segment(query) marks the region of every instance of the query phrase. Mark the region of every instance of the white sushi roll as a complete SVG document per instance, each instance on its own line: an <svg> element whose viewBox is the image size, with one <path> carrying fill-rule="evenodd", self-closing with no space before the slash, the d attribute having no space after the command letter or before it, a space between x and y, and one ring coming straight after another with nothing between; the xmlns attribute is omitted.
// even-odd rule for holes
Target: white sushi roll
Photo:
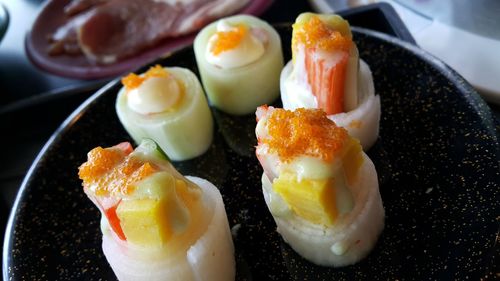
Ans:
<svg viewBox="0 0 500 281"><path fill-rule="evenodd" d="M256 131L258 142L256 154L264 170L262 178L262 189L266 203L277 225L277 230L283 238L295 251L306 259L318 265L337 267L353 264L366 257L373 248L384 226L384 211L378 185L377 173L372 162L362 150L358 140L350 136L345 129L336 125L321 110L300 108L295 111L291 111L269 107L260 107L257 112L258 121Z"/></svg>
<svg viewBox="0 0 500 281"><path fill-rule="evenodd" d="M354 199L354 209L338 219L334 226L330 227L314 224L294 214L281 202L271 202L272 198L276 201L278 196L272 189L272 185L267 176L263 173L262 180L263 193L267 205L270 210L277 225L277 230L283 238L295 251L308 260L318 265L338 267L353 264L366 257L374 246L384 226L384 211L379 191L376 170L371 160L364 154L364 163L360 170L360 176L350 188Z"/></svg>
<svg viewBox="0 0 500 281"><path fill-rule="evenodd" d="M378 137L381 111L380 97L375 92L372 74L368 65L359 57L357 49L351 38L352 37L348 23L337 15L318 15L310 13L304 13L298 17L294 29L294 35L292 50L294 59L287 63L280 75L280 82L281 98L284 108L292 110L299 108L320 108L327 112L329 118L348 130L349 134L359 139L364 150L368 150L375 142ZM332 37L338 36L333 43L324 38L325 34L308 37L304 39L304 33L318 34L314 29L328 29ZM337 42L342 40L342 44ZM326 44L329 48L324 47Z"/></svg>
<svg viewBox="0 0 500 281"><path fill-rule="evenodd" d="M109 148L97 147L89 152L88 161L80 166L79 175L83 182L84 190L88 197L101 211L102 248L105 256L119 281L157 280L184 280L191 281L234 280L235 276L234 248L222 197L218 189L208 181L195 177L184 177L173 167L157 144L146 138L134 151L128 142Z"/></svg>
<svg viewBox="0 0 500 281"><path fill-rule="evenodd" d="M177 67L166 67L156 66L141 75L130 74L122 80L125 85L118 94L116 102L116 111L121 123L137 144L144 138L150 138L157 142L172 160L179 161L193 158L202 154L210 147L213 137L213 121L206 97L196 75L188 69Z"/></svg>
<svg viewBox="0 0 500 281"><path fill-rule="evenodd" d="M235 115L253 114L258 106L274 102L279 97L279 85L280 73L284 64L280 37L272 26L258 18L247 15L238 15L218 20L201 30L194 41L194 50L198 67L204 88L207 94L210 104L227 113Z"/></svg>
<svg viewBox="0 0 500 281"><path fill-rule="evenodd" d="M172 280L187 281L215 281L234 280L235 276L234 248L222 198L218 189L212 183L200 178L187 176L186 178L200 187L203 192L203 199L208 217L210 217L207 230L192 244L186 252L160 258L151 258L162 254L154 251L150 252L127 246L122 240L116 238L108 225L103 234L103 251L117 278L121 281L149 280L154 281Z"/></svg>

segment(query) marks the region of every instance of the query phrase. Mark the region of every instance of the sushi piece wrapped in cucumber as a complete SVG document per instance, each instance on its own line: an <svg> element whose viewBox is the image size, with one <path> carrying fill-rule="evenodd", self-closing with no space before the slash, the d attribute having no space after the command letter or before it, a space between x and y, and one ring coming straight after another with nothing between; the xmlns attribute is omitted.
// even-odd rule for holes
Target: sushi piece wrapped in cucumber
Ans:
<svg viewBox="0 0 500 281"><path fill-rule="evenodd" d="M243 115L255 112L256 108L261 105L271 103L279 97L279 85L280 73L283 67L283 57L280 38L277 32L267 23L255 17L246 15L238 15L218 20L202 29L195 39L194 46L195 55L202 81L210 103L217 108L227 113L235 115Z"/></svg>
<svg viewBox="0 0 500 281"><path fill-rule="evenodd" d="M134 151L129 143L123 143L108 148L96 147L88 153L88 161L79 167L79 176L83 181L84 192L102 213L101 224L103 239L102 247L107 260L119 280L234 280L235 274L234 248L222 197L217 188L209 182L200 178L182 176L171 164L159 146L153 140L145 139Z"/></svg>
<svg viewBox="0 0 500 281"><path fill-rule="evenodd" d="M172 160L184 160L196 157L202 154L209 148L213 138L213 121L204 92L196 76L188 69L177 67L162 67L157 65L140 75L132 73L122 79L123 87L119 92L116 103L117 114L123 126L137 144L144 138L150 138L157 142Z"/></svg>
<svg viewBox="0 0 500 281"><path fill-rule="evenodd" d="M293 26L292 41L292 59L282 71L280 80L281 96L284 108L292 110L303 107L308 108L319 108L325 111L334 122L348 130L349 134L359 139L364 150L369 149L375 142L378 137L381 108L379 96L375 94L372 74L368 65L360 59L356 45L353 41L349 23L337 15L328 15L308 13L304 13L298 16Z"/></svg>
<svg viewBox="0 0 500 281"><path fill-rule="evenodd" d="M378 186L377 174L373 163L363 151L358 140L348 135L346 130L335 125L322 110L301 108L293 111L262 106L257 111L257 122L256 132L258 143L256 154L264 170L262 178L262 187L265 201L277 225L277 229L285 241L298 253L306 259L318 265L338 267L353 264L365 257L375 245L384 225L384 211Z"/></svg>

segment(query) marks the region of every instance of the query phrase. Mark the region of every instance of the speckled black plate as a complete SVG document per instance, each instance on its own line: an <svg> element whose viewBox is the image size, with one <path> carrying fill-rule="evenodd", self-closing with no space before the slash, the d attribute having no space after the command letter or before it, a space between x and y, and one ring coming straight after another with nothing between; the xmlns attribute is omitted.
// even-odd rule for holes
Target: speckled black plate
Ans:
<svg viewBox="0 0 500 281"><path fill-rule="evenodd" d="M175 163L182 173L206 178L221 188L231 226L240 225L235 238L238 280L361 280L383 280L476 279L496 275L499 250L495 243L499 225L500 149L492 118L486 105L466 82L444 64L417 48L390 37L355 28L355 38L362 56L373 70L376 91L382 98L382 114L380 138L368 154L373 159L379 174L380 188L386 212L386 226L375 248L368 257L356 265L335 269L315 266L299 257L276 233L273 220L266 208L261 192L260 178L262 171L253 153L255 117L251 116L235 118L214 110L217 127L213 145L207 153L194 160ZM83 193L76 169L86 159L86 153L96 146L110 146L130 138L119 123L113 106L120 85L115 81L103 88L72 114L47 143L25 178L8 224L3 256L3 272L5 280L113 280L114 276L102 253L98 211ZM197 72L192 49L188 48L158 62L164 65L189 67ZM285 46L285 56L289 58L290 28L277 26Z"/></svg>

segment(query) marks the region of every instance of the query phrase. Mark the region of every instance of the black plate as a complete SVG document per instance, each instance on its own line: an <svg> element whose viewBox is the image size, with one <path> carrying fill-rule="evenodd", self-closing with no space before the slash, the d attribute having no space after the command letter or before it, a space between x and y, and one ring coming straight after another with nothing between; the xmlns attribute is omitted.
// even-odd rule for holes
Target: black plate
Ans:
<svg viewBox="0 0 500 281"><path fill-rule="evenodd" d="M182 173L207 178L220 188L225 200L230 226L240 225L235 238L238 280L310 280L465 279L476 279L493 275L496 271L498 248L495 244L498 229L500 152L492 117L487 106L464 80L441 62L415 47L391 37L361 29L354 29L361 56L372 68L376 90L382 99L382 114L380 138L369 153L378 170L381 192L386 212L386 226L375 248L368 257L356 265L337 269L314 266L301 258L275 233L275 225L265 205L261 191L260 178L262 170L253 153L255 116L232 117L213 110L217 127L213 144L208 152L195 160L174 163ZM3 257L4 278L10 280L113 280L114 276L102 253L98 211L86 197L77 176L77 167L86 160L86 153L96 146L110 146L130 138L119 123L114 108L115 97L121 85L116 80L99 91L70 116L48 142L37 158L24 181L15 203L7 228ZM197 72L192 49L187 48L159 61L163 65L188 67ZM289 47L291 32L289 26L277 26L283 40L286 58L290 57Z"/></svg>

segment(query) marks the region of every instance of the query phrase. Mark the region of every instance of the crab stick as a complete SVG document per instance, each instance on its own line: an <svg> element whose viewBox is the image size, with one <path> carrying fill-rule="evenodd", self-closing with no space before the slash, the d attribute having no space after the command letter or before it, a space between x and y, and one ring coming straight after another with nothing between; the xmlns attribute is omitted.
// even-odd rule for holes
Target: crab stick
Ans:
<svg viewBox="0 0 500 281"><path fill-rule="evenodd" d="M329 118L333 120L340 126L345 128L353 136L359 139L365 150L372 146L378 137L380 114L380 98L375 96L371 71L366 63L359 59L359 54L348 23L338 15L331 15L304 13L298 16L293 26L292 41L292 59L282 71L280 80L281 98L285 109L308 108L319 108L326 112Z"/></svg>

